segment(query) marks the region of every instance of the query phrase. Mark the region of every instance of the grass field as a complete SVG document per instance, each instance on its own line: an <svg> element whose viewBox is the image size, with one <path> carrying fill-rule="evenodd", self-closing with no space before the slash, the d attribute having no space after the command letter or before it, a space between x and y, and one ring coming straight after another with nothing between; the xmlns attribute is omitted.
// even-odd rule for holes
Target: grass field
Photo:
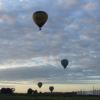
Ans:
<svg viewBox="0 0 100 100"><path fill-rule="evenodd" d="M62 96L59 97L55 96L31 96L17 95L0 95L0 100L100 100L100 97L96 97L90 96L89 97L85 96L74 96L70 97L72 96L67 97L66 95L66 97Z"/></svg>

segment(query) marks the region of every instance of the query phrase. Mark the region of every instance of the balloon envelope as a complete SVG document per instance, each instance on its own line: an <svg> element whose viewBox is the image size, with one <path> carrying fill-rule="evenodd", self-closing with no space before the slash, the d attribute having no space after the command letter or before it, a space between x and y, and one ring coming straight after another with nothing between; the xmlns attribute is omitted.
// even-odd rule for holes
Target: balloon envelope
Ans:
<svg viewBox="0 0 100 100"><path fill-rule="evenodd" d="M55 89L54 88L53 86L50 86L49 89L51 92Z"/></svg>
<svg viewBox="0 0 100 100"><path fill-rule="evenodd" d="M65 68L66 68L68 64L68 60L67 59L63 59L62 61L61 59L61 63L65 70Z"/></svg>
<svg viewBox="0 0 100 100"><path fill-rule="evenodd" d="M39 82L38 85L39 88L43 87L42 86L42 82Z"/></svg>
<svg viewBox="0 0 100 100"><path fill-rule="evenodd" d="M39 28L41 30L42 27L46 22L48 18L48 14L46 12L42 11L35 11L37 12L33 13L33 17L32 15L33 20Z"/></svg>

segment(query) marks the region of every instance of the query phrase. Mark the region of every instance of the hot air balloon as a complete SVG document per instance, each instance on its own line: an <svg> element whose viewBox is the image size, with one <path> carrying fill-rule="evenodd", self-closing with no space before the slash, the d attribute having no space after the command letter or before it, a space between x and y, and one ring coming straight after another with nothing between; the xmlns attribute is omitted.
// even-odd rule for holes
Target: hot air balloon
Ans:
<svg viewBox="0 0 100 100"><path fill-rule="evenodd" d="M49 89L51 92L52 93L54 89L54 87L52 86L50 86Z"/></svg>
<svg viewBox="0 0 100 100"><path fill-rule="evenodd" d="M67 59L63 59L62 61L61 59L61 63L65 70L65 68L66 68L68 64L68 60Z"/></svg>
<svg viewBox="0 0 100 100"><path fill-rule="evenodd" d="M41 30L42 27L46 22L48 18L48 14L46 12L42 11L35 11L37 12L33 13L33 17L32 15L33 20L35 23L39 28Z"/></svg>
<svg viewBox="0 0 100 100"><path fill-rule="evenodd" d="M40 89L42 86L42 82L38 82L38 84L37 84Z"/></svg>

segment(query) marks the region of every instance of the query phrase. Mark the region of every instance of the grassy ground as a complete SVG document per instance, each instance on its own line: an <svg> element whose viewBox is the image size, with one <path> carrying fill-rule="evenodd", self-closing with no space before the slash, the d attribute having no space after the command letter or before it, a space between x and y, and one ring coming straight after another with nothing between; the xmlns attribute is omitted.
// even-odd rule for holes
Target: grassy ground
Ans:
<svg viewBox="0 0 100 100"><path fill-rule="evenodd" d="M0 95L0 100L100 100L100 97L95 97L91 96L93 97L79 96L67 97L59 96L61 97L53 96L55 97L49 96L31 96L17 95L7 95L9 96L5 95Z"/></svg>

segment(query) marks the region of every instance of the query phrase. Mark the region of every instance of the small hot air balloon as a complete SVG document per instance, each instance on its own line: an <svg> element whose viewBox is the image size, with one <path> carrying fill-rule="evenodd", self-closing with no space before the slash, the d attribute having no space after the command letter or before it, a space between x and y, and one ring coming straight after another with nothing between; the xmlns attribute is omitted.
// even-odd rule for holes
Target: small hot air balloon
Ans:
<svg viewBox="0 0 100 100"><path fill-rule="evenodd" d="M33 20L35 23L39 28L41 30L42 27L46 22L48 18L48 14L46 12L42 11L35 11L37 12L33 13L33 17L32 15Z"/></svg>
<svg viewBox="0 0 100 100"><path fill-rule="evenodd" d="M38 82L38 84L37 84L40 89L42 86L42 82Z"/></svg>
<svg viewBox="0 0 100 100"><path fill-rule="evenodd" d="M52 93L54 89L54 87L52 86L50 86L49 89L51 92Z"/></svg>
<svg viewBox="0 0 100 100"><path fill-rule="evenodd" d="M68 64L68 60L67 59L63 59L62 61L61 59L61 63L65 70L65 68L66 68Z"/></svg>

